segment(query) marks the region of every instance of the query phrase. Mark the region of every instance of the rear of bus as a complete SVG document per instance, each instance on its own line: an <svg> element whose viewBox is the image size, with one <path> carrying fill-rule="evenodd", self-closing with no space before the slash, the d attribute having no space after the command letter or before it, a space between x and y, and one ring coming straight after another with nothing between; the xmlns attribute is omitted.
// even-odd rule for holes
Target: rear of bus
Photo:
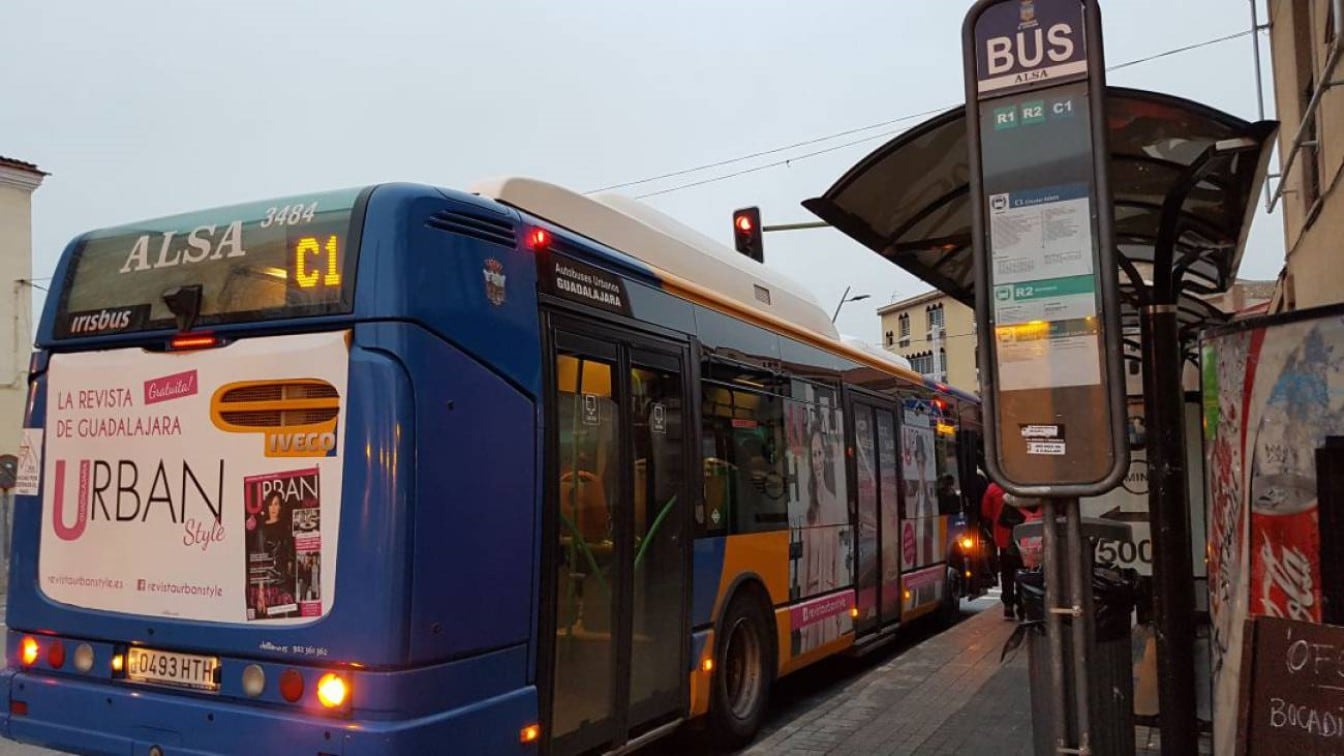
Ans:
<svg viewBox="0 0 1344 756"><path fill-rule="evenodd" d="M421 187L389 185L220 208L94 232L72 241L60 262L40 325L25 425L27 475L18 490L9 594L4 736L80 753L435 753L451 745L466 752L535 752L537 707L532 680L537 429L534 399L540 373L533 263L516 243L512 212L488 202Z"/></svg>

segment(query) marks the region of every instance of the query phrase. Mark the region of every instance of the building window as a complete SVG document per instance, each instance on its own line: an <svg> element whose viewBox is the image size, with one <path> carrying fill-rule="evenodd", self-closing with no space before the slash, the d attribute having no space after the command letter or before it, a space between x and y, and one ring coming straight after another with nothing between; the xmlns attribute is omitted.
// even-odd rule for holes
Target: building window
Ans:
<svg viewBox="0 0 1344 756"><path fill-rule="evenodd" d="M904 313L898 316L898 326L899 338L903 345L907 345L910 337L910 317L908 313Z"/></svg>
<svg viewBox="0 0 1344 756"><path fill-rule="evenodd" d="M885 346L890 347L894 345L894 336L892 331L889 330L885 332Z"/></svg>
<svg viewBox="0 0 1344 756"><path fill-rule="evenodd" d="M931 306L927 309L928 331L932 334L935 330L940 329L944 326L944 314L943 305L940 303Z"/></svg>

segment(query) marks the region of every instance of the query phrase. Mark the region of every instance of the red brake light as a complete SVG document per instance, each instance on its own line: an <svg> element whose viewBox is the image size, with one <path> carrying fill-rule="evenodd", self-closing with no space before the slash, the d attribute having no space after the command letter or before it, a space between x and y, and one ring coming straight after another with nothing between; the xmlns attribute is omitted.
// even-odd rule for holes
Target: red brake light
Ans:
<svg viewBox="0 0 1344 756"><path fill-rule="evenodd" d="M552 237L550 233L544 229L540 228L533 228L526 234L526 242L528 247L535 251L543 251L549 247L551 243Z"/></svg>
<svg viewBox="0 0 1344 756"><path fill-rule="evenodd" d="M302 675L294 669L287 669L280 675L279 688L282 695L287 701L292 702L298 701L302 697L304 686L304 681Z"/></svg>
<svg viewBox="0 0 1344 756"><path fill-rule="evenodd" d="M54 640L48 649L47 659L50 666L55 669L59 669L63 666L66 656L64 645L60 640Z"/></svg>
<svg viewBox="0 0 1344 756"><path fill-rule="evenodd" d="M751 218L745 214L737 215L735 222L736 227L742 232L746 233L751 231L753 226Z"/></svg>
<svg viewBox="0 0 1344 756"><path fill-rule="evenodd" d="M203 334L178 335L171 338L169 345L172 350L184 350L210 348L216 346L220 343L218 338L210 334L207 333Z"/></svg>

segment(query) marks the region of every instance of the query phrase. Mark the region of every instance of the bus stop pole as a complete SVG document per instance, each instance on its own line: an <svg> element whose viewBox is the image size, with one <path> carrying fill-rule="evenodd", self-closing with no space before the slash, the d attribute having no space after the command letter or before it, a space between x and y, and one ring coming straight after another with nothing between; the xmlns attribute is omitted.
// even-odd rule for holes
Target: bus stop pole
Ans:
<svg viewBox="0 0 1344 756"><path fill-rule="evenodd" d="M1069 571L1070 606L1066 610L1071 614L1073 679L1077 732L1078 754L1091 754L1090 682L1093 635L1092 631L1093 617L1091 595L1091 559L1081 532L1081 512L1078 498L1064 499L1067 556Z"/></svg>
<svg viewBox="0 0 1344 756"><path fill-rule="evenodd" d="M1052 711L1053 739L1057 753L1067 750L1068 726L1068 702L1066 692L1062 616L1054 609L1060 606L1061 586L1060 552L1056 521L1057 512L1055 499L1046 496L1042 501L1043 517L1042 537L1045 602L1046 642L1049 659L1052 690L1049 700L1053 702Z"/></svg>
<svg viewBox="0 0 1344 756"><path fill-rule="evenodd" d="M1141 316L1150 492L1149 499L1153 559L1154 603L1158 660L1159 714L1162 756L1180 756L1197 753L1196 710L1194 656L1194 592L1186 480L1182 368L1176 305L1164 302L1164 287L1154 287L1156 303L1143 306Z"/></svg>

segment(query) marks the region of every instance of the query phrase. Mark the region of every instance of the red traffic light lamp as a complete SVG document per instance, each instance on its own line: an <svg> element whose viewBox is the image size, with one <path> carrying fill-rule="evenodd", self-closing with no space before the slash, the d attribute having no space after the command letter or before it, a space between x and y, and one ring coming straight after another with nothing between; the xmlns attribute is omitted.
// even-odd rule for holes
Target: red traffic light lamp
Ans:
<svg viewBox="0 0 1344 756"><path fill-rule="evenodd" d="M760 212L758 207L750 207L735 210L733 214L733 232L736 251L759 262L763 262L763 239L760 218Z"/></svg>

